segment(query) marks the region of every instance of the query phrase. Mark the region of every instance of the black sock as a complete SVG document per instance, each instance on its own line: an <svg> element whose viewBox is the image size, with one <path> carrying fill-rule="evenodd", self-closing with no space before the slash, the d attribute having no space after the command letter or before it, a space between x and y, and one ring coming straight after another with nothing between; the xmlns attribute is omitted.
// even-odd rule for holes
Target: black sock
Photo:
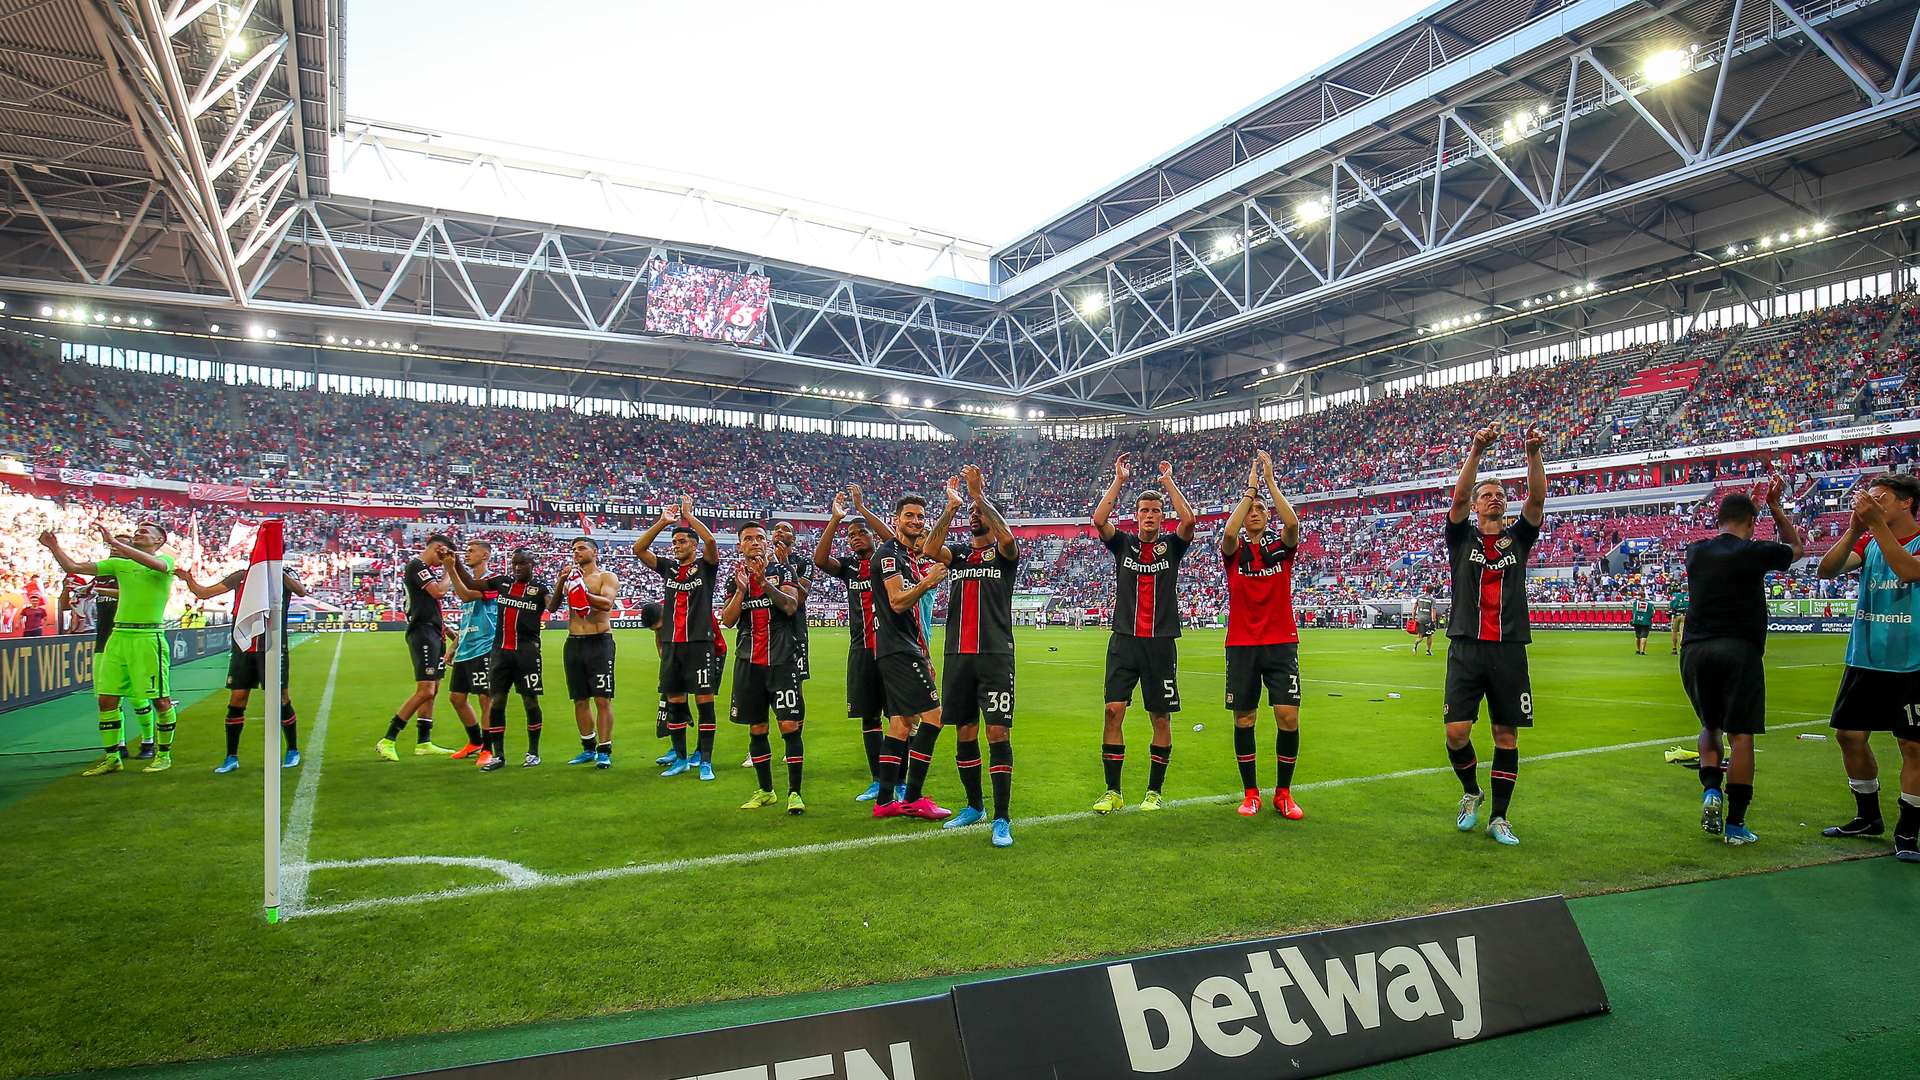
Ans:
<svg viewBox="0 0 1920 1080"><path fill-rule="evenodd" d="M989 742L989 769L993 794L993 818L997 820L1008 819L1013 767L1013 752L1009 741Z"/></svg>
<svg viewBox="0 0 1920 1080"><path fill-rule="evenodd" d="M1149 744L1150 768L1148 790L1155 792L1161 792L1171 753L1170 744L1164 746Z"/></svg>
<svg viewBox="0 0 1920 1080"><path fill-rule="evenodd" d="M879 761L880 748L883 740L881 722L879 716L863 717L861 730L864 748L871 778L876 784L881 781L881 771Z"/></svg>
<svg viewBox="0 0 1920 1080"><path fill-rule="evenodd" d="M932 758L933 750L941 732L941 725L922 722L913 735L908 755L906 801L913 802L922 796L926 777Z"/></svg>
<svg viewBox="0 0 1920 1080"><path fill-rule="evenodd" d="M240 742L244 728L244 707L229 705L226 712L225 730L226 742L226 753L229 758L237 756Z"/></svg>
<svg viewBox="0 0 1920 1080"><path fill-rule="evenodd" d="M595 749L597 754L604 755L610 758L612 750L612 745L611 741L596 743Z"/></svg>
<svg viewBox="0 0 1920 1080"><path fill-rule="evenodd" d="M1277 732L1276 745L1277 770L1276 785L1280 789L1290 789L1298 756L1300 736L1297 729L1290 731L1282 729Z"/></svg>
<svg viewBox="0 0 1920 1080"><path fill-rule="evenodd" d="M968 806L978 810L984 809L982 799L980 744L975 740L960 740L956 745L956 764L966 797Z"/></svg>
<svg viewBox="0 0 1920 1080"><path fill-rule="evenodd" d="M485 734L482 727L478 722L470 723L463 722L468 740L468 745L479 745L485 747Z"/></svg>
<svg viewBox="0 0 1920 1080"><path fill-rule="evenodd" d="M432 717L416 716L415 720L417 743L424 745L431 741L433 721Z"/></svg>
<svg viewBox="0 0 1920 1080"><path fill-rule="evenodd" d="M543 726L543 715L537 698L531 695L522 694L522 699L527 717L528 753L538 757L540 737Z"/></svg>
<svg viewBox="0 0 1920 1080"><path fill-rule="evenodd" d="M1479 795L1481 790L1477 778L1477 760L1473 746L1470 742L1458 748L1448 746L1447 753L1457 777L1462 785L1463 793L1469 795Z"/></svg>
<svg viewBox="0 0 1920 1080"><path fill-rule="evenodd" d="M1107 790L1117 792L1121 790L1121 779L1125 756L1125 744L1102 744L1102 754Z"/></svg>
<svg viewBox="0 0 1920 1080"><path fill-rule="evenodd" d="M1726 785L1727 807L1724 821L1726 825L1731 826L1744 824L1745 815L1753 796L1753 788L1752 784L1730 783Z"/></svg>
<svg viewBox="0 0 1920 1080"><path fill-rule="evenodd" d="M715 715L715 701L697 702L698 717L696 750L701 756L702 761L711 764L713 757L713 748L717 730L717 723Z"/></svg>
<svg viewBox="0 0 1920 1080"><path fill-rule="evenodd" d="M283 741L285 749L290 751L298 749L297 728L297 719L294 707L289 701L282 704L281 719L283 734Z"/></svg>
<svg viewBox="0 0 1920 1080"><path fill-rule="evenodd" d="M905 740L889 735L884 736L878 758L880 773L880 788L875 802L882 805L891 804L896 801L895 792L903 772L903 760L906 754L907 745Z"/></svg>
<svg viewBox="0 0 1920 1080"><path fill-rule="evenodd" d="M385 737L389 741L395 739L404 730L406 722L396 714L390 720Z"/></svg>
<svg viewBox="0 0 1920 1080"><path fill-rule="evenodd" d="M1243 727L1235 726L1233 736L1235 753L1243 790L1252 791L1257 788L1256 743L1256 733L1252 726Z"/></svg>
<svg viewBox="0 0 1920 1080"><path fill-rule="evenodd" d="M756 774L758 786L756 790L767 791L772 790L771 754L769 733L750 733L749 755Z"/></svg>
<svg viewBox="0 0 1920 1080"><path fill-rule="evenodd" d="M592 753L596 751L596 736L592 734L584 734L579 736L583 748L583 752Z"/></svg>
<svg viewBox="0 0 1920 1080"><path fill-rule="evenodd" d="M1519 756L1517 747L1511 748L1495 747L1491 769L1493 793L1491 817L1504 819L1516 784Z"/></svg>
<svg viewBox="0 0 1920 1080"><path fill-rule="evenodd" d="M678 702L668 702L667 732L671 741L672 750L677 757L685 759L687 755L687 728L692 722L691 712L688 704L685 700Z"/></svg>
<svg viewBox="0 0 1920 1080"><path fill-rule="evenodd" d="M507 707L504 693L491 700L488 714L486 733L487 739L486 748L497 756L504 755L504 736Z"/></svg>
<svg viewBox="0 0 1920 1080"><path fill-rule="evenodd" d="M783 733L783 739L788 778L789 793L797 793L801 792L804 764L803 735L801 729L790 733Z"/></svg>
<svg viewBox="0 0 1920 1080"><path fill-rule="evenodd" d="M1724 768L1720 766L1708 766L1702 765L1699 770L1700 781L1704 790L1722 790L1724 774Z"/></svg>
<svg viewBox="0 0 1920 1080"><path fill-rule="evenodd" d="M671 731L672 704L664 698L659 698L656 716L656 738L667 738Z"/></svg>
<svg viewBox="0 0 1920 1080"><path fill-rule="evenodd" d="M1895 847L1899 850L1903 845L1910 850L1920 838L1920 795L1903 793L1898 801L1899 816L1894 829Z"/></svg>
<svg viewBox="0 0 1920 1080"><path fill-rule="evenodd" d="M1878 801L1879 787L1876 780L1868 782L1872 784L1871 790L1865 791L1855 789L1853 793L1856 800L1857 816L1865 821L1876 822L1883 820Z"/></svg>

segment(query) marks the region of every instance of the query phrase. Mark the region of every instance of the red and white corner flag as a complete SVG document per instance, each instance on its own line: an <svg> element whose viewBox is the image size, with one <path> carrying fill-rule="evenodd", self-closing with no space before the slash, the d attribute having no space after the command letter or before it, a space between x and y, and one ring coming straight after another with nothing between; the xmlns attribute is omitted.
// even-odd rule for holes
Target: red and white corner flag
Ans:
<svg viewBox="0 0 1920 1080"><path fill-rule="evenodd" d="M266 631L271 614L270 605L271 583L278 581L283 573L284 552L282 519L270 518L261 522L256 535L246 575L237 593L234 607L233 640L237 647L247 649L252 646L254 639Z"/></svg>

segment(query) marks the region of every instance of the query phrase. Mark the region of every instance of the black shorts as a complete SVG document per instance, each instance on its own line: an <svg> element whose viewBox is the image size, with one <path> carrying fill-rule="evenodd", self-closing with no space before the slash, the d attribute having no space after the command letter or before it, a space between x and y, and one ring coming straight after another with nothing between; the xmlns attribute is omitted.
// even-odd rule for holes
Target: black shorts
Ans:
<svg viewBox="0 0 1920 1080"><path fill-rule="evenodd" d="M1765 682L1762 650L1750 641L1719 637L1683 643L1680 658L1680 670L1684 688L1704 728L1734 734L1758 735L1765 732Z"/></svg>
<svg viewBox="0 0 1920 1080"><path fill-rule="evenodd" d="M1650 636L1652 628L1650 624L1646 625L1641 625L1635 624L1632 628L1637 639L1644 639Z"/></svg>
<svg viewBox="0 0 1920 1080"><path fill-rule="evenodd" d="M1433 636L1435 630L1435 624L1430 621L1420 621L1416 620L1416 636L1423 637Z"/></svg>
<svg viewBox="0 0 1920 1080"><path fill-rule="evenodd" d="M946 657L942 688L944 725L956 728L983 722L990 726L1012 727L1014 715L1015 672L1013 655L1008 653L986 654L951 654Z"/></svg>
<svg viewBox="0 0 1920 1080"><path fill-rule="evenodd" d="M228 690L255 690L264 688L264 667L263 653L256 651L243 651L233 647L230 651L229 666L225 685ZM280 655L281 686L284 694L288 685L289 669L287 651L283 643Z"/></svg>
<svg viewBox="0 0 1920 1080"><path fill-rule="evenodd" d="M1251 712L1259 707L1261 688L1264 683L1270 705L1298 707L1301 702L1297 643L1279 643L1263 645L1226 646L1226 709L1237 712Z"/></svg>
<svg viewBox="0 0 1920 1080"><path fill-rule="evenodd" d="M451 668L450 692L473 695L487 695L490 691L490 656L482 656L464 660L455 660Z"/></svg>
<svg viewBox="0 0 1920 1080"><path fill-rule="evenodd" d="M510 687L523 695L538 696L542 694L542 655L538 649L526 650L496 650L489 656L488 685L503 694Z"/></svg>
<svg viewBox="0 0 1920 1080"><path fill-rule="evenodd" d="M800 723L804 718L797 668L792 663L777 665L754 665L744 656L735 662L729 718L732 722L745 725L766 724L769 710L777 721Z"/></svg>
<svg viewBox="0 0 1920 1080"><path fill-rule="evenodd" d="M878 658L877 665L882 686L886 715L890 717L916 716L930 711L941 703L935 686L930 661L913 653L893 653Z"/></svg>
<svg viewBox="0 0 1920 1080"><path fill-rule="evenodd" d="M1140 637L1116 633L1110 636L1106 662L1104 701L1131 704L1134 687L1139 684L1143 704L1150 714L1171 714L1181 711L1177 681L1177 639L1164 637Z"/></svg>
<svg viewBox="0 0 1920 1080"><path fill-rule="evenodd" d="M446 675L445 654L445 638L437 627L408 628L405 638L413 669L415 682L439 681Z"/></svg>
<svg viewBox="0 0 1920 1080"><path fill-rule="evenodd" d="M711 688L701 693L703 695L717 695L718 691L721 686L726 664L726 654L717 650L710 650L707 685Z"/></svg>
<svg viewBox="0 0 1920 1080"><path fill-rule="evenodd" d="M1899 739L1920 742L1920 723L1915 720L1920 714L1920 672L1890 672L1848 666L1844 668L1830 722L1832 729L1871 732L1890 731Z"/></svg>
<svg viewBox="0 0 1920 1080"><path fill-rule="evenodd" d="M612 699L615 692L615 649L611 633L603 632L595 635L568 635L563 648L563 663L570 700L578 701L593 698Z"/></svg>
<svg viewBox="0 0 1920 1080"><path fill-rule="evenodd" d="M659 692L664 697L714 694L719 684L718 671L713 659L711 642L707 641L667 642L660 665Z"/></svg>
<svg viewBox="0 0 1920 1080"><path fill-rule="evenodd" d="M886 713L886 694L878 663L873 653L861 645L852 645L849 650L847 669L847 717L852 718L879 717Z"/></svg>
<svg viewBox="0 0 1920 1080"><path fill-rule="evenodd" d="M1449 645L1443 712L1445 722L1477 722L1481 700L1485 698L1490 721L1497 725L1519 728L1533 726L1533 714L1526 644L1518 642L1489 642L1466 638L1452 638Z"/></svg>

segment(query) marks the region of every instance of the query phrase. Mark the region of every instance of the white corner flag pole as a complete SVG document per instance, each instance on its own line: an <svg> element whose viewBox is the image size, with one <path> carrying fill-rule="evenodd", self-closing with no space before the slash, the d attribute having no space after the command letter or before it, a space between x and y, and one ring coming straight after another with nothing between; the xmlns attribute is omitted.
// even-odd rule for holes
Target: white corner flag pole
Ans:
<svg viewBox="0 0 1920 1080"><path fill-rule="evenodd" d="M264 905L268 923L278 923L280 914L279 903L281 808L280 746L283 731L279 722L282 691L281 658L284 648L279 617L282 601L283 584L280 564L276 561L267 580L267 617L263 641L264 689L261 726L265 740L262 758L265 812L264 837Z"/></svg>

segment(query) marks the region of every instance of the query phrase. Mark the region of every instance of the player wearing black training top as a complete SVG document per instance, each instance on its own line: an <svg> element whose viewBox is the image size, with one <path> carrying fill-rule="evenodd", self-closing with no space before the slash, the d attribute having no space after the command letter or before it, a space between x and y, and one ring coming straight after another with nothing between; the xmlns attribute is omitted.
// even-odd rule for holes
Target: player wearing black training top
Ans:
<svg viewBox="0 0 1920 1080"><path fill-rule="evenodd" d="M548 584L533 578L534 562L530 550L518 546L510 556L511 572L474 579L459 560L450 561L455 593L464 601L487 599L497 603L499 612L491 650L487 658L488 711L480 771L494 771L503 767L507 693L510 688L519 693L527 716L528 750L523 760L523 768L540 765L539 748L543 719L539 698L543 692L540 632L552 594Z"/></svg>
<svg viewBox="0 0 1920 1080"><path fill-rule="evenodd" d="M799 600L789 567L771 558L765 528L757 523L739 529L739 564L735 570L729 595L720 616L723 626L737 626L730 720L749 727L751 763L759 785L741 809L754 809L773 804L768 713L770 708L783 736L789 784L788 813L798 815L806 810L801 794L804 754L802 734L801 689L795 664L796 635L793 626Z"/></svg>
<svg viewBox="0 0 1920 1080"><path fill-rule="evenodd" d="M431 742L434 704L445 669L445 644L447 633L440 603L450 588L443 566L452 558L452 542L445 534L432 533L421 553L404 564L403 575L408 617L405 641L413 667L416 687L390 720L385 736L375 744L378 755L387 761L399 760L394 741L409 719L415 720L417 737L414 756L451 755L454 751Z"/></svg>
<svg viewBox="0 0 1920 1080"><path fill-rule="evenodd" d="M1177 639L1181 633L1175 581L1183 558L1192 542L1196 523L1194 512L1174 481L1171 464L1159 462L1158 481L1180 520L1171 534L1163 531L1165 504L1161 492L1143 491L1135 498L1136 533L1117 530L1109 521L1123 486L1131 476L1130 455L1122 452L1115 461L1113 479L1093 513L1092 523L1116 561L1117 593L1106 664L1104 726L1102 753L1107 791L1092 808L1101 815L1122 809L1121 778L1125 752L1123 723L1137 683L1152 726L1148 790L1140 806L1144 812L1162 809L1162 788L1171 753L1171 714L1180 710L1177 677Z"/></svg>
<svg viewBox="0 0 1920 1080"><path fill-rule="evenodd" d="M672 750L659 762L668 765L662 776L675 776L692 770L703 780L714 779L711 760L715 728L714 701L718 686L713 660L712 603L719 565L718 545L711 530L693 514L692 497L684 495L677 506L664 509L658 520L634 542L633 551L642 563L661 576L665 593L662 609L661 637L666 649L661 658L659 689L668 704L667 725ZM650 547L661 531L677 519L672 534L672 561L659 558ZM701 714L693 756L687 755L686 730L693 719L687 700L692 693Z"/></svg>
<svg viewBox="0 0 1920 1080"><path fill-rule="evenodd" d="M882 718L887 708L875 652L876 618L873 586L870 577L876 534L884 540L892 539L892 531L863 505L858 485L851 485L848 493L836 494L830 506L829 521L820 536L813 557L815 567L847 584L849 641L846 690L847 717L860 719L863 743L870 774L870 784L855 801L870 801L878 795L881 781L880 754L882 738ZM832 556L832 539L847 514L849 497L862 516L847 522L847 537L851 553L845 560Z"/></svg>
<svg viewBox="0 0 1920 1080"><path fill-rule="evenodd" d="M1526 597L1526 560L1539 536L1546 494L1543 438L1533 426L1526 431L1527 495L1518 519L1506 524L1507 494L1499 480L1476 480L1481 457L1500 437L1497 421L1475 433L1456 483L1444 533L1452 571L1452 598L1448 629L1450 641L1443 708L1448 756L1464 790L1455 824L1462 833L1476 828L1482 796L1471 733L1484 697L1493 730L1493 806L1487 834L1503 845L1518 844L1505 816L1518 776L1517 730L1534 723L1526 646L1531 637Z"/></svg>
<svg viewBox="0 0 1920 1080"><path fill-rule="evenodd" d="M1007 847L1013 844L1009 815L1013 754L1010 741L1015 689L1012 601L1020 553L1013 534L986 496L983 474L977 465L968 465L948 483L946 508L920 543L924 555L949 568L943 684L944 720L956 726L956 762L969 803L942 826L959 829L984 819L978 736L982 716L987 726L994 803L991 831L992 846ZM961 481L972 504L969 512L970 542L945 544L948 529L962 502Z"/></svg>
<svg viewBox="0 0 1920 1080"><path fill-rule="evenodd" d="M1684 555L1688 588L1698 607L1683 633L1680 664L1683 685L1703 726L1699 737L1700 777L1703 788L1701 823L1707 834L1723 834L1727 844L1747 844L1759 839L1745 824L1745 814L1752 798L1755 767L1753 737L1765 731L1764 649L1767 625L1765 574L1783 571L1804 555L1803 542L1780 502L1786 485L1776 474L1765 485L1767 503L1780 542L1753 539L1758 512L1753 499L1742 492L1725 496L1718 509L1719 536L1689 544ZM1731 737L1732 762L1721 761L1721 732ZM1723 768L1726 780L1724 799L1721 788Z"/></svg>
<svg viewBox="0 0 1920 1080"><path fill-rule="evenodd" d="M885 541L874 554L868 579L875 599L876 656L885 695L889 726L880 754L881 779L872 813L874 817L912 816L930 820L943 820L951 813L923 795L924 782L942 726L940 700L933 679L928 641L919 612L920 601L944 580L948 567L937 562L923 563L917 552L926 532L925 501L911 494L896 501L892 539ZM905 792L895 791L902 778L902 754L907 755Z"/></svg>

